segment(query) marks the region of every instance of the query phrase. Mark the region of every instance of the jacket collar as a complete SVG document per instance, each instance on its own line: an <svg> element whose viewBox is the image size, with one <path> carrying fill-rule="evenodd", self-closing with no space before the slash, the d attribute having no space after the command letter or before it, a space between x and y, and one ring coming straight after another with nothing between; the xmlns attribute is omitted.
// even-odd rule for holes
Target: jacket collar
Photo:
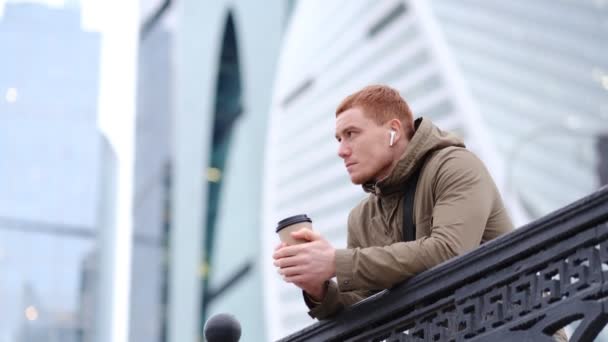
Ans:
<svg viewBox="0 0 608 342"><path fill-rule="evenodd" d="M415 120L414 125L415 132L412 138L408 143L407 147L396 166L387 177L375 183L369 182L362 185L364 191L374 194L378 196L389 195L396 192L402 192L405 188L405 184L409 178L417 168L422 167L429 153L442 148L450 146L459 146L464 147L463 141L451 133L441 131L432 123L430 119L421 117Z"/></svg>

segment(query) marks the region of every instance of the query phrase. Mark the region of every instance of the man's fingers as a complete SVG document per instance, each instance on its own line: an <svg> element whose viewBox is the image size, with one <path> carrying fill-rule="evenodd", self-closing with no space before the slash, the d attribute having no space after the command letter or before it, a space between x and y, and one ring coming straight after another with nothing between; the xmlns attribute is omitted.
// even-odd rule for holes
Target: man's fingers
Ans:
<svg viewBox="0 0 608 342"><path fill-rule="evenodd" d="M302 228L297 231L291 233L291 236L296 239L311 241L314 241L320 239L321 237L319 233L314 231L307 228Z"/></svg>
<svg viewBox="0 0 608 342"><path fill-rule="evenodd" d="M288 245L283 242L280 242L279 244L275 246L274 250L275 252L280 249Z"/></svg>
<svg viewBox="0 0 608 342"><path fill-rule="evenodd" d="M291 277L299 275L303 274L302 273L301 267L297 266L292 266L294 267L290 267L280 268L280 274L284 276L285 277Z"/></svg>
<svg viewBox="0 0 608 342"><path fill-rule="evenodd" d="M301 264L301 258L300 258L296 256L291 256L293 257L286 257L278 259L277 259L273 262L274 266L281 268L292 267Z"/></svg>
<svg viewBox="0 0 608 342"><path fill-rule="evenodd" d="M273 255L273 259L278 259L293 256L297 254L302 248L302 245L294 245L290 246L286 246L275 251Z"/></svg>

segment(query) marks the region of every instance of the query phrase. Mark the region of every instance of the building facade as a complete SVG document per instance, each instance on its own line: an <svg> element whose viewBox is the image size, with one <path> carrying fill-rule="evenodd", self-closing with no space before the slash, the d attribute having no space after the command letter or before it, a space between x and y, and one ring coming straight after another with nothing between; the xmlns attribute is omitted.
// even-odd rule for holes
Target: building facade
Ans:
<svg viewBox="0 0 608 342"><path fill-rule="evenodd" d="M81 296L80 288L81 262L95 246L96 222L96 202L98 191L99 159L99 136L96 125L99 61L101 38L98 32L84 30L81 26L80 9L73 4L59 9L38 4L7 3L0 17L0 42L4 52L0 56L0 152L2 163L0 174L0 268L1 277L0 296L0 341L77 341L82 327L79 317Z"/></svg>
<svg viewBox="0 0 608 342"><path fill-rule="evenodd" d="M606 133L608 122L605 111L608 97L606 55L606 7L598 2L498 2L464 1L380 1L331 1L299 1L285 35L273 98L268 133L264 196L264 227L270 227L283 217L301 213L311 216L314 228L337 247L346 246L346 220L350 209L366 196L361 188L351 185L338 154L334 137L334 109L342 98L368 84L381 83L396 87L409 103L415 115L429 118L441 128L455 132L465 140L467 147L479 156L489 168L504 198L511 216L518 227L596 190L600 184L599 166L603 157L598 146L599 136ZM278 338L312 323L298 288L282 282L271 263L267 263L265 271L267 326L271 339ZM263 260L269 260L276 240L274 232L267 230L265 235Z"/></svg>
<svg viewBox="0 0 608 342"><path fill-rule="evenodd" d="M120 41L120 31L99 31L85 21L104 11L106 1L87 9L84 1L66 1L60 6L9 3L0 13L0 43L14 53L0 55L0 156L7 167L0 168L0 249L0 318L0 341L201 341L206 319L219 312L231 313L242 323L242 341L272 341L312 323L298 289L282 282L272 264L271 254L278 240L273 227L286 215L308 213L316 229L337 247L346 245L346 220L350 209L366 195L350 182L338 156L334 135L334 107L347 95L371 83L387 83L400 91L417 116L426 116L443 129L455 131L490 169L518 226L593 192L608 179L608 119L607 4L602 1L489 1L407 0L265 1L262 7L256 0L174 1L140 1L136 13L120 18L129 39ZM99 117L120 110L115 130L125 129L132 139L120 148ZM111 313L125 314L127 337L108 337ZM124 44L126 55L116 66L108 66L107 41ZM107 285L116 280L124 300L111 308ZM123 80L137 91L122 104L115 104ZM126 223L115 220L116 211L126 208ZM105 13L105 30L119 13ZM125 186L117 176L132 167ZM137 79L119 76L137 69ZM125 255L124 265L111 257ZM120 45L113 45L113 54L120 55ZM120 203L116 191L128 199ZM107 276L115 271L123 278Z"/></svg>
<svg viewBox="0 0 608 342"><path fill-rule="evenodd" d="M262 225L262 203L260 199L263 177L264 145L272 87L288 6L284 1L268 1L262 6L256 1L182 1L179 6L179 24L176 35L175 119L173 123L173 143L171 223L170 243L171 252L169 310L169 341L191 341L201 335L205 319L219 312L230 312L242 323L243 341L268 341L265 329L262 271L265 262L257 257L261 251L260 232L267 228Z"/></svg>

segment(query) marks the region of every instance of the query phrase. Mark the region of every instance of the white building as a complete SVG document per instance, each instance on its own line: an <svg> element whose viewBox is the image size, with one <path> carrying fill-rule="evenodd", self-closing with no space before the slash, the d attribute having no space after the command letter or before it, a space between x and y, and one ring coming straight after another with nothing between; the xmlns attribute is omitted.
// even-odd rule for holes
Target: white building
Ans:
<svg viewBox="0 0 608 342"><path fill-rule="evenodd" d="M256 1L201 1L193 0L180 2L176 47L175 111L173 153L173 187L170 284L169 341L193 341L202 328L199 291L206 286L207 301L213 297L206 310L207 317L216 312L230 312L240 320L243 331L243 341L268 341L264 326L261 269L265 261L258 258L261 250L260 237L262 204L261 200L264 154L264 139L267 129L268 111L279 49L289 4L283 1L265 1L263 5Z"/></svg>
<svg viewBox="0 0 608 342"><path fill-rule="evenodd" d="M299 1L283 41L271 111L265 180L264 260L269 260L277 238L269 228L280 219L293 214L306 213L313 219L313 226L336 246L346 246L346 217L350 209L365 196L361 188L351 185L338 154L334 134L334 110L342 98L368 84L383 83L397 88L409 103L415 115L429 117L440 127L461 134L469 148L485 161L505 199L511 215L518 226L567 204L597 189L599 184L596 168L600 154L595 150L596 134L608 130L608 79L607 40L606 21L608 10L601 2L540 1L536 2L387 0L383 1L360 0L356 1ZM270 338L278 338L312 323L298 289L282 282L271 264L267 262L265 273L267 324Z"/></svg>
<svg viewBox="0 0 608 342"><path fill-rule="evenodd" d="M597 164L607 155L599 153L597 138L608 130L608 56L607 3L601 0L480 1L414 0L255 1L251 0L144 0L136 2L38 0L55 7L10 3L0 19L0 37L15 53L0 56L6 68L0 74L0 150L9 167L0 168L0 269L11 275L0 292L0 341L12 340L20 327L35 327L43 318L27 316L27 304L14 299L26 282L39 294L40 307L69 316L75 324L50 323L43 331L73 329L85 340L187 342L200 341L205 318L219 312L230 312L242 323L242 341L271 341L312 323L298 290L281 282L269 256L278 240L273 228L281 217L305 212L313 218L314 227L338 247L345 245L347 213L365 194L350 182L338 156L334 135L334 109L343 97L371 83L386 83L399 89L416 114L427 116L444 129L455 131L488 165L518 226L573 201L598 188ZM18 7L27 21L14 16Z"/></svg>

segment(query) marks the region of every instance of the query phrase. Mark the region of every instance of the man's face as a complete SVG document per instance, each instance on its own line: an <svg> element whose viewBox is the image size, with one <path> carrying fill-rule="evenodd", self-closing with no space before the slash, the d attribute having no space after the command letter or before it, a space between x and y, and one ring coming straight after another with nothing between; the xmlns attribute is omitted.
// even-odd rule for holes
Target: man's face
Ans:
<svg viewBox="0 0 608 342"><path fill-rule="evenodd" d="M373 120L364 114L361 108L355 107L340 113L336 119L336 138L339 143L338 155L344 160L345 166L353 184L362 184L372 180L376 181L386 176L391 165L393 157L389 145L389 129L388 125L379 125Z"/></svg>

